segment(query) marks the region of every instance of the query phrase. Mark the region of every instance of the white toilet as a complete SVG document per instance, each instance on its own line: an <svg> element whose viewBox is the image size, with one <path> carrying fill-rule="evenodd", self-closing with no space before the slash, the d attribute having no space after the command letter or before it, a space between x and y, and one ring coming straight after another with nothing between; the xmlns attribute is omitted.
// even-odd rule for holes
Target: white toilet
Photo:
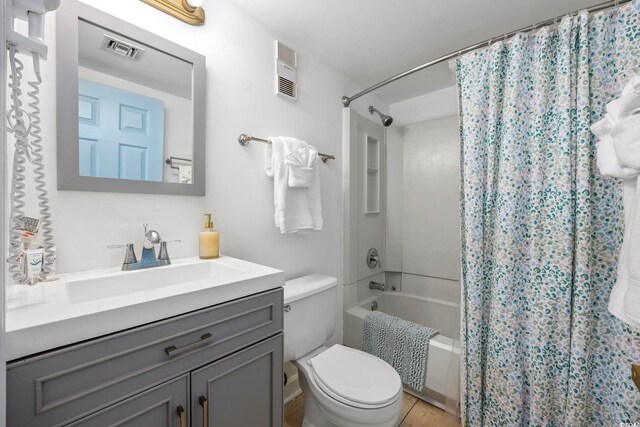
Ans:
<svg viewBox="0 0 640 427"><path fill-rule="evenodd" d="M298 368L299 378L305 401L303 427L394 427L400 415L403 396L401 378L392 367L381 359L361 351L338 345L328 348L322 345L333 335L335 324L335 312L337 304L337 278L320 275L310 275L286 282L284 290L284 358L285 362L293 361Z"/></svg>

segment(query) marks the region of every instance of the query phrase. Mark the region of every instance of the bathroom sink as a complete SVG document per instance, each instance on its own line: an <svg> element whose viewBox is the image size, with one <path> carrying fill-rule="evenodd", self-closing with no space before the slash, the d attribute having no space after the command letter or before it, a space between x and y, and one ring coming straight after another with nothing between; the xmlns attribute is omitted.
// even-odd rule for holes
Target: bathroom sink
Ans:
<svg viewBox="0 0 640 427"><path fill-rule="evenodd" d="M284 275L282 271L232 257L221 255L218 259L204 260L196 258L176 259L171 265L132 271L121 271L117 268L61 274L57 280L32 286L13 285L8 290L5 343L9 360L64 346L231 301L280 287L284 284Z"/></svg>
<svg viewBox="0 0 640 427"><path fill-rule="evenodd" d="M133 271L121 271L72 280L66 282L67 297L70 303L74 304L140 292L154 290L171 286L178 286L200 282L208 282L215 286L213 282L230 282L246 273L245 269L217 260L215 261L197 261Z"/></svg>

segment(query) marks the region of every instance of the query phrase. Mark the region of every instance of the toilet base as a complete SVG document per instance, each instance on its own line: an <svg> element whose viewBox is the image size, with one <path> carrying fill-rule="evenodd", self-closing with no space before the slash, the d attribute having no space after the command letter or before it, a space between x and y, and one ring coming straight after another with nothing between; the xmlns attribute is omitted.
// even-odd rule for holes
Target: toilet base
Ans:
<svg viewBox="0 0 640 427"><path fill-rule="evenodd" d="M347 406L334 400L327 396L314 384L309 384L313 379L306 361L327 348L322 346L294 363L298 369L298 379L304 395L304 412L303 427L393 427L398 424L402 403L402 388L399 389L397 398L386 407L382 408L365 410Z"/></svg>
<svg viewBox="0 0 640 427"><path fill-rule="evenodd" d="M307 381L303 379L301 382L302 389L305 397L304 406L304 418L302 423L302 427L340 427L332 423L327 419L314 398L307 398L311 395L308 387L302 386L302 381ZM306 393L304 392L306 387Z"/></svg>

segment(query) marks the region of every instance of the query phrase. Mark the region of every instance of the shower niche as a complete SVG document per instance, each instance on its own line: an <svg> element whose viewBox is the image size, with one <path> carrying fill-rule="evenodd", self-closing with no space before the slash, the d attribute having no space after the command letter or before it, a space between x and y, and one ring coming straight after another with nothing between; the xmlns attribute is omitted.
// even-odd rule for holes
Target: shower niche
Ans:
<svg viewBox="0 0 640 427"><path fill-rule="evenodd" d="M365 147L366 169L366 176L364 181L365 187L364 196L365 194L364 208L365 214L380 214L380 141L372 136L365 134Z"/></svg>

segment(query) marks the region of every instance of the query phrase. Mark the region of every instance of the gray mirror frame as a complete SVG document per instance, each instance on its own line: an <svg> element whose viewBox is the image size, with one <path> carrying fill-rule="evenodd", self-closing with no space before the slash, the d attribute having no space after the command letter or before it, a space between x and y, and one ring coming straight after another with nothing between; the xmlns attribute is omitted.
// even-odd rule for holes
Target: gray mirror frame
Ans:
<svg viewBox="0 0 640 427"><path fill-rule="evenodd" d="M205 95L206 61L204 56L193 51L75 0L64 0L56 13L57 136L57 190L161 194L205 196ZM80 176L79 172L78 83L78 19L86 21L133 39L193 64L193 139L194 143L193 162L193 183L189 184Z"/></svg>

